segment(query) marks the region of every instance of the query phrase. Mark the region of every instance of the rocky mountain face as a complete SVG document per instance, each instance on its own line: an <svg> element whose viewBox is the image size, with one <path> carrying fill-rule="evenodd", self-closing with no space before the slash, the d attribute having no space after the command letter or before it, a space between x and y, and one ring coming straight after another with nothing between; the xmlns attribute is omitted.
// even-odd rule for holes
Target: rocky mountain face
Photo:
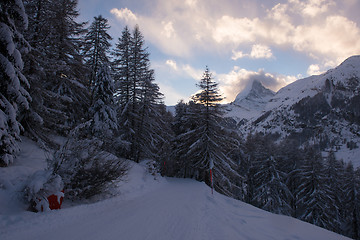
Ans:
<svg viewBox="0 0 360 240"><path fill-rule="evenodd" d="M276 94L272 94L268 91L259 83L254 82L252 89L244 98L238 98L231 104L226 107L228 111L227 115L233 117L239 124L239 128L244 135L250 132L261 132L265 134L272 134L278 136L278 139L287 139L296 141L299 145L312 144L316 144L323 152L328 151L334 151L338 159L342 159L346 161L353 161L355 166L360 166L360 114L360 56L354 56L349 58L336 68L332 69L321 75L301 79L279 90Z"/></svg>
<svg viewBox="0 0 360 240"><path fill-rule="evenodd" d="M265 109L266 105L275 94L274 92L266 88L258 81L254 80L251 85L251 88L246 89L237 95L235 101L227 105L225 109L227 110L227 116L234 118L237 122L242 121L247 121L257 117L261 115Z"/></svg>

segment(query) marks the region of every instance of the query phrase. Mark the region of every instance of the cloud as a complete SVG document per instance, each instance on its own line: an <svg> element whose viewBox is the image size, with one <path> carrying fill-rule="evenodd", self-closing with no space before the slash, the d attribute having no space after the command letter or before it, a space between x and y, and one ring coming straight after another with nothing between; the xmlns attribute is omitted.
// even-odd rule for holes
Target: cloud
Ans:
<svg viewBox="0 0 360 240"><path fill-rule="evenodd" d="M360 30L356 23L342 16L329 16L324 19L324 21L317 25L308 25L298 26L295 30L293 41L293 45L296 50L306 52L315 56L322 56L328 59L335 60L337 64L341 62L346 58L352 55L360 53Z"/></svg>
<svg viewBox="0 0 360 240"><path fill-rule="evenodd" d="M263 58L268 59L272 57L273 55L271 49L267 46L259 44L255 44L257 45L253 45L252 48L250 55L251 58L260 59L258 58Z"/></svg>
<svg viewBox="0 0 360 240"><path fill-rule="evenodd" d="M256 4L253 0L241 0L241 8L236 7L237 1L233 0L225 0L220 3L216 0L188 0L184 1L172 0L155 0L148 4L137 4L140 9L114 8L110 11L118 21L130 25L138 23L147 41L171 58L191 60L195 56L199 54L205 55L209 54L226 56L234 60L243 58L258 59L272 59L276 53L272 51L277 48L284 52L289 50L298 52L311 58L313 65L308 67L308 74L335 66L348 57L360 53L360 28L355 19L360 19L354 9L358 9L360 2L353 0L336 1L332 0L283 0L275 4L267 1L260 5ZM202 73L188 65L180 64L175 65L169 62L167 64L177 71L181 71L195 79L200 79ZM315 66L319 67L317 71Z"/></svg>
<svg viewBox="0 0 360 240"><path fill-rule="evenodd" d="M173 60L169 59L170 60L166 60L165 64L170 67L171 70L176 72L176 74L181 75L192 78L192 79L197 81L201 80L204 70L198 69L195 68L188 64L177 64L177 62ZM212 72L214 76L217 73L213 72Z"/></svg>
<svg viewBox="0 0 360 240"><path fill-rule="evenodd" d="M114 8L110 10L110 13L116 16L118 19L123 20L127 22L136 22L138 19L136 15L130 10L128 8L116 9L118 8Z"/></svg>
<svg viewBox="0 0 360 240"><path fill-rule="evenodd" d="M262 42L264 46L272 46L291 47L298 52L302 52L314 59L328 62L332 61L338 64L348 57L360 53L360 29L358 25L345 16L339 11L331 10L336 2L329 0L310 0L306 1L294 0L289 0L285 3L280 3L266 10L266 17L244 18L239 18L226 15L216 20L215 26L212 32L212 37L217 44L230 45L233 47L232 54L232 59L238 59L249 55L238 51L234 51L234 48L257 42ZM265 57L255 53L261 53L255 48L252 55L255 59L258 56ZM264 56L270 57L270 53Z"/></svg>
<svg viewBox="0 0 360 240"><path fill-rule="evenodd" d="M330 7L336 5L334 1L330 0L309 0L305 2L306 1L294 0L290 0L289 2L296 6L301 12L304 16L309 17L314 17L319 15L328 11Z"/></svg>
<svg viewBox="0 0 360 240"><path fill-rule="evenodd" d="M248 56L248 54L245 54L241 51L237 51L233 50L232 52L233 54L231 58L231 59L235 61L241 58Z"/></svg>
<svg viewBox="0 0 360 240"><path fill-rule="evenodd" d="M196 69L191 66L187 64L182 66L182 70L189 76L195 80L201 80L202 76L204 71L202 70ZM214 71L213 74L215 74Z"/></svg>
<svg viewBox="0 0 360 240"><path fill-rule="evenodd" d="M175 105L178 101L182 99L187 100L189 99L189 96L186 96L180 93L175 89L167 84L159 83L160 91L164 94L166 102L171 105Z"/></svg>
<svg viewBox="0 0 360 240"><path fill-rule="evenodd" d="M233 54L231 58L232 60L236 60L241 58L248 57L254 59L268 59L273 57L273 54L271 50L268 46L259 44L256 44L252 46L251 52L247 54L242 52L243 51L237 51L233 50L232 52Z"/></svg>
<svg viewBox="0 0 360 240"><path fill-rule="evenodd" d="M325 71L320 71L320 66L317 64L312 64L308 67L307 74L311 76L314 75L319 75L323 73Z"/></svg>
<svg viewBox="0 0 360 240"><path fill-rule="evenodd" d="M229 73L223 74L217 74L216 79L219 83L219 87L221 91L226 97L225 102L232 102L240 92L246 88L250 84L255 80L259 81L266 87L276 92L281 88L294 81L298 78L294 76L287 76L268 73L261 69L254 71L248 70L235 66Z"/></svg>
<svg viewBox="0 0 360 240"><path fill-rule="evenodd" d="M163 27L163 31L160 33L163 35L167 38L169 38L169 39L175 36L175 32L172 21L167 22L163 21L162 23Z"/></svg>
<svg viewBox="0 0 360 240"><path fill-rule="evenodd" d="M173 60L167 60L166 63L166 65L170 66L173 70L177 71L178 70L176 62Z"/></svg>

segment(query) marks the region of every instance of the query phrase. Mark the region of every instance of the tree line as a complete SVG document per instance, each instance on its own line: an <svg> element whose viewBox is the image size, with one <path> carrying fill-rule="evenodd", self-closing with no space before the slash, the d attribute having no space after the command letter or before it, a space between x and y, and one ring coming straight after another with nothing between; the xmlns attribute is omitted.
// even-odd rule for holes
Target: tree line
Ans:
<svg viewBox="0 0 360 240"><path fill-rule="evenodd" d="M0 19L0 58L0 166L10 166L19 150L17 143L21 134L27 135L42 145L57 150L50 160L52 174L48 174L48 182L66 189L67 196L74 199L89 198L106 189L107 185L123 176L127 169L124 158L138 162L144 159L154 159L163 175L177 177L192 178L203 181L223 194L236 198L271 212L292 216L342 234L358 239L360 235L360 170L335 159L335 155L331 152L325 158L317 146L302 146L294 141L286 140L276 143L278 139L273 136L254 133L245 137L240 134L233 119L224 117L224 109L219 103L222 99L218 86L207 66L198 85L200 91L187 102L181 101L177 104L175 116L167 112L159 87L155 82L155 74L150 65L149 54L139 26L124 28L114 47L111 46L112 37L108 34L109 27L108 20L100 16L95 16L90 26L77 22L76 0L6 0L1 2ZM54 136L62 136L68 140L61 147L54 141ZM37 193L28 188L29 199L36 199ZM56 176L61 176L63 184L59 186Z"/></svg>

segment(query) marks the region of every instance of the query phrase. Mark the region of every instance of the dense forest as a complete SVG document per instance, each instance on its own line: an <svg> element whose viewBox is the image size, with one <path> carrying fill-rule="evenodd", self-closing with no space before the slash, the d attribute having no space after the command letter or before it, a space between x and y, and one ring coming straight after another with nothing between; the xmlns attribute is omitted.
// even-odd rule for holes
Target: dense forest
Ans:
<svg viewBox="0 0 360 240"><path fill-rule="evenodd" d="M49 158L49 168L43 172L48 180L42 191L64 188L66 199L86 199L105 191L112 182L126 176L128 160L138 162L144 159L151 159L159 172L163 175L172 177L191 178L204 182L219 192L274 213L289 215L327 229L360 240L360 169L354 169L352 164L339 161L331 150L325 157L319 143L305 146L293 139L280 139L275 135L265 135L261 133L249 133L246 137L240 134L233 119L224 117L224 107L218 103L222 100L218 85L207 66L198 85L200 91L187 102L181 101L177 104L175 116L168 112L163 102L163 95L155 81L155 73L151 66L147 47L139 26L124 28L115 45L111 45L113 38L108 33L110 26L107 19L100 15L95 17L91 23L77 22L77 0L3 0L0 5L0 167L11 166L20 150L18 143L21 135L31 138L44 148L51 149L53 153ZM34 200L42 193L28 188L23 191L35 211ZM59 144L58 137L64 140Z"/></svg>

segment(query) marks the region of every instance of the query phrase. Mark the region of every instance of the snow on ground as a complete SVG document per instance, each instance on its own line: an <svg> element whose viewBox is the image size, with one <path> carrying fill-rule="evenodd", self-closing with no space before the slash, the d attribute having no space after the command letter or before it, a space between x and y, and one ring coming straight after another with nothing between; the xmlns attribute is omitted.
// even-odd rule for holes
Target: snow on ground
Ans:
<svg viewBox="0 0 360 240"><path fill-rule="evenodd" d="M115 197L95 203L64 207L63 209L40 213L21 211L4 211L4 206L0 207L0 240L43 239L61 240L66 239L108 240L115 239L143 240L194 239L201 240L224 239L228 240L281 239L308 240L315 239L338 240L347 238L290 217L277 215L266 212L239 201L221 195L215 192L212 196L210 189L205 184L189 179L164 178L148 174L146 163L134 164L129 172L128 181L119 185L119 190L121 194ZM1 176L6 176L7 168L3 168ZM40 159L40 151L36 153Z"/></svg>

